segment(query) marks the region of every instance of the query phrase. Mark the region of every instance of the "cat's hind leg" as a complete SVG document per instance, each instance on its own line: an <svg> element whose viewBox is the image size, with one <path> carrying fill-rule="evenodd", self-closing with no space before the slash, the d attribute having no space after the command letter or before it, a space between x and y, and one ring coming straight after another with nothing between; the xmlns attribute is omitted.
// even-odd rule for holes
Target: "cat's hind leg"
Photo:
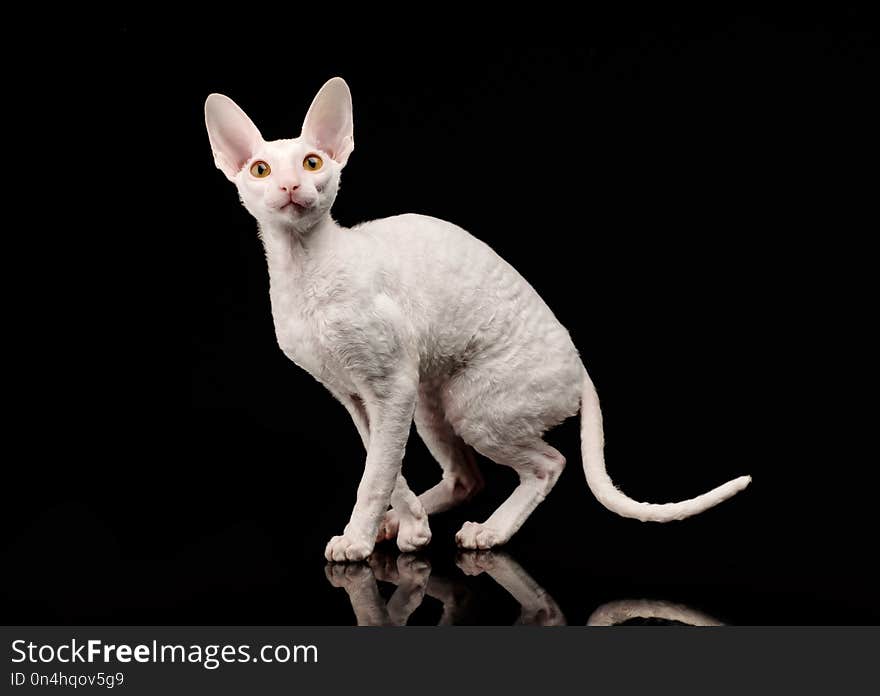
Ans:
<svg viewBox="0 0 880 696"><path fill-rule="evenodd" d="M506 543L550 492L561 474L566 462L563 455L543 440L544 433L579 411L584 369L567 333L550 331L540 336L540 342L529 346L527 326L526 337L519 336L513 346L495 348L493 352L472 361L469 366L450 381L444 393L444 408L448 419L462 439L480 453L495 462L512 468L518 473L519 483L512 493L484 523L466 522L456 535L458 545L467 549L485 549Z"/></svg>
<svg viewBox="0 0 880 696"><path fill-rule="evenodd" d="M441 395L442 384L423 383L420 387L414 417L417 431L428 449L443 471L442 478L440 482L419 496L423 506L429 515L447 510L469 499L483 488L484 482L471 449L455 432L445 416Z"/></svg>
<svg viewBox="0 0 880 696"><path fill-rule="evenodd" d="M521 482L513 492L484 523L466 522L455 537L458 545L466 549L486 549L506 543L547 495L555 484L565 465L565 459L562 454L539 438L532 442L513 445L497 445L484 442L476 446L478 451L498 463L515 468Z"/></svg>

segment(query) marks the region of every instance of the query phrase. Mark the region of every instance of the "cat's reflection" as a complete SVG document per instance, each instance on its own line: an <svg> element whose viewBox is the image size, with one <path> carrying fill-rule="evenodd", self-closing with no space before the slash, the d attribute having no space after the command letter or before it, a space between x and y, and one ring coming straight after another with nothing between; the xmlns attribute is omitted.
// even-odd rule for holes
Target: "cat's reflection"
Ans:
<svg viewBox="0 0 880 696"><path fill-rule="evenodd" d="M521 605L521 612L516 623L524 625L566 625L566 618L553 598L506 552L494 551L470 551L459 553L456 564L466 575L473 576L485 573L507 591Z"/></svg>
<svg viewBox="0 0 880 696"><path fill-rule="evenodd" d="M344 588L348 594L357 620L358 625L405 625L411 615L421 604L426 594L442 602L443 612L438 625L459 624L467 612L473 596L464 583L432 574L430 562L412 554L400 554L396 559L389 554L379 551L373 553L368 564L355 564L329 563L325 568L327 578L334 587ZM393 583L396 589L386 604L379 592L377 581Z"/></svg>
<svg viewBox="0 0 880 696"><path fill-rule="evenodd" d="M462 623L469 614L473 596L463 580L445 578L432 573L430 562L423 558L409 553L395 557L377 549L367 563L354 564L330 563L325 567L326 576L333 586L345 589L349 597L358 625L371 626L391 625L404 626L427 595L440 601L444 607L438 626ZM517 624L550 626L566 624L565 616L556 602L508 553L496 550L460 552L455 562L465 575L474 576L486 573L518 602L521 608ZM654 600L620 600L602 604L590 616L586 625L595 626L618 625L634 619L654 619L696 626L723 625L714 618L684 605ZM396 588L387 603L380 594L377 581L394 584Z"/></svg>
<svg viewBox="0 0 880 696"><path fill-rule="evenodd" d="M685 605L659 600L623 600L607 602L596 609L590 616L587 622L587 626L609 626L618 625L634 619L656 619L693 626L719 626L723 624L713 617Z"/></svg>

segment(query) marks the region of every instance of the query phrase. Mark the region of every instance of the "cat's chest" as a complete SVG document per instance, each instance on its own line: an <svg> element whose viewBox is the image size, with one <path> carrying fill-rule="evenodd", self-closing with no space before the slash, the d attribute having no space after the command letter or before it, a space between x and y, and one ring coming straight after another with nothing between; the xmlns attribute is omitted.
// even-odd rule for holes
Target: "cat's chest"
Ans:
<svg viewBox="0 0 880 696"><path fill-rule="evenodd" d="M285 356L331 390L354 390L350 377L333 358L333 343L326 330L326 319L320 310L305 304L289 303L273 298L273 318L278 344Z"/></svg>
<svg viewBox="0 0 880 696"><path fill-rule="evenodd" d="M272 307L272 312L276 335L279 346L286 356L300 367L308 372L318 380L323 381L328 368L322 354L313 320L302 312L288 306L286 302L273 298Z"/></svg>

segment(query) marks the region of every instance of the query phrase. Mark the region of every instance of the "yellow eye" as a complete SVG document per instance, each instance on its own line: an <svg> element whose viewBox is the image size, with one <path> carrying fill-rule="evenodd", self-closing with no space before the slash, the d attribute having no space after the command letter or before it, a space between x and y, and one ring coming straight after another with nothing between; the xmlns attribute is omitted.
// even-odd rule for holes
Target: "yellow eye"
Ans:
<svg viewBox="0 0 880 696"><path fill-rule="evenodd" d="M265 178L270 174L271 170L269 166L266 162L262 161L256 161L251 167L250 171L253 176L257 178Z"/></svg>
<svg viewBox="0 0 880 696"><path fill-rule="evenodd" d="M312 171L316 171L322 168L323 164L322 158L315 154L311 154L306 157L303 161L303 166L305 170Z"/></svg>

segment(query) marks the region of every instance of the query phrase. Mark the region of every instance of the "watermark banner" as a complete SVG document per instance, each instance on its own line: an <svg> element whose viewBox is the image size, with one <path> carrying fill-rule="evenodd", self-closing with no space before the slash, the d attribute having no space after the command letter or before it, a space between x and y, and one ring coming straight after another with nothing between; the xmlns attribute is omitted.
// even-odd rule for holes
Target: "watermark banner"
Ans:
<svg viewBox="0 0 880 696"><path fill-rule="evenodd" d="M401 687L409 693L444 689L458 693L534 693L566 684L578 691L600 693L642 693L647 689L685 693L743 693L743 688L767 692L777 686L781 692L866 693L877 685L870 671L880 644L880 627L723 627L647 627L604 628L468 627L430 628L294 627L0 627L7 667L2 693L40 693L211 694L310 694L331 689L353 689L360 693L390 693Z"/></svg>

